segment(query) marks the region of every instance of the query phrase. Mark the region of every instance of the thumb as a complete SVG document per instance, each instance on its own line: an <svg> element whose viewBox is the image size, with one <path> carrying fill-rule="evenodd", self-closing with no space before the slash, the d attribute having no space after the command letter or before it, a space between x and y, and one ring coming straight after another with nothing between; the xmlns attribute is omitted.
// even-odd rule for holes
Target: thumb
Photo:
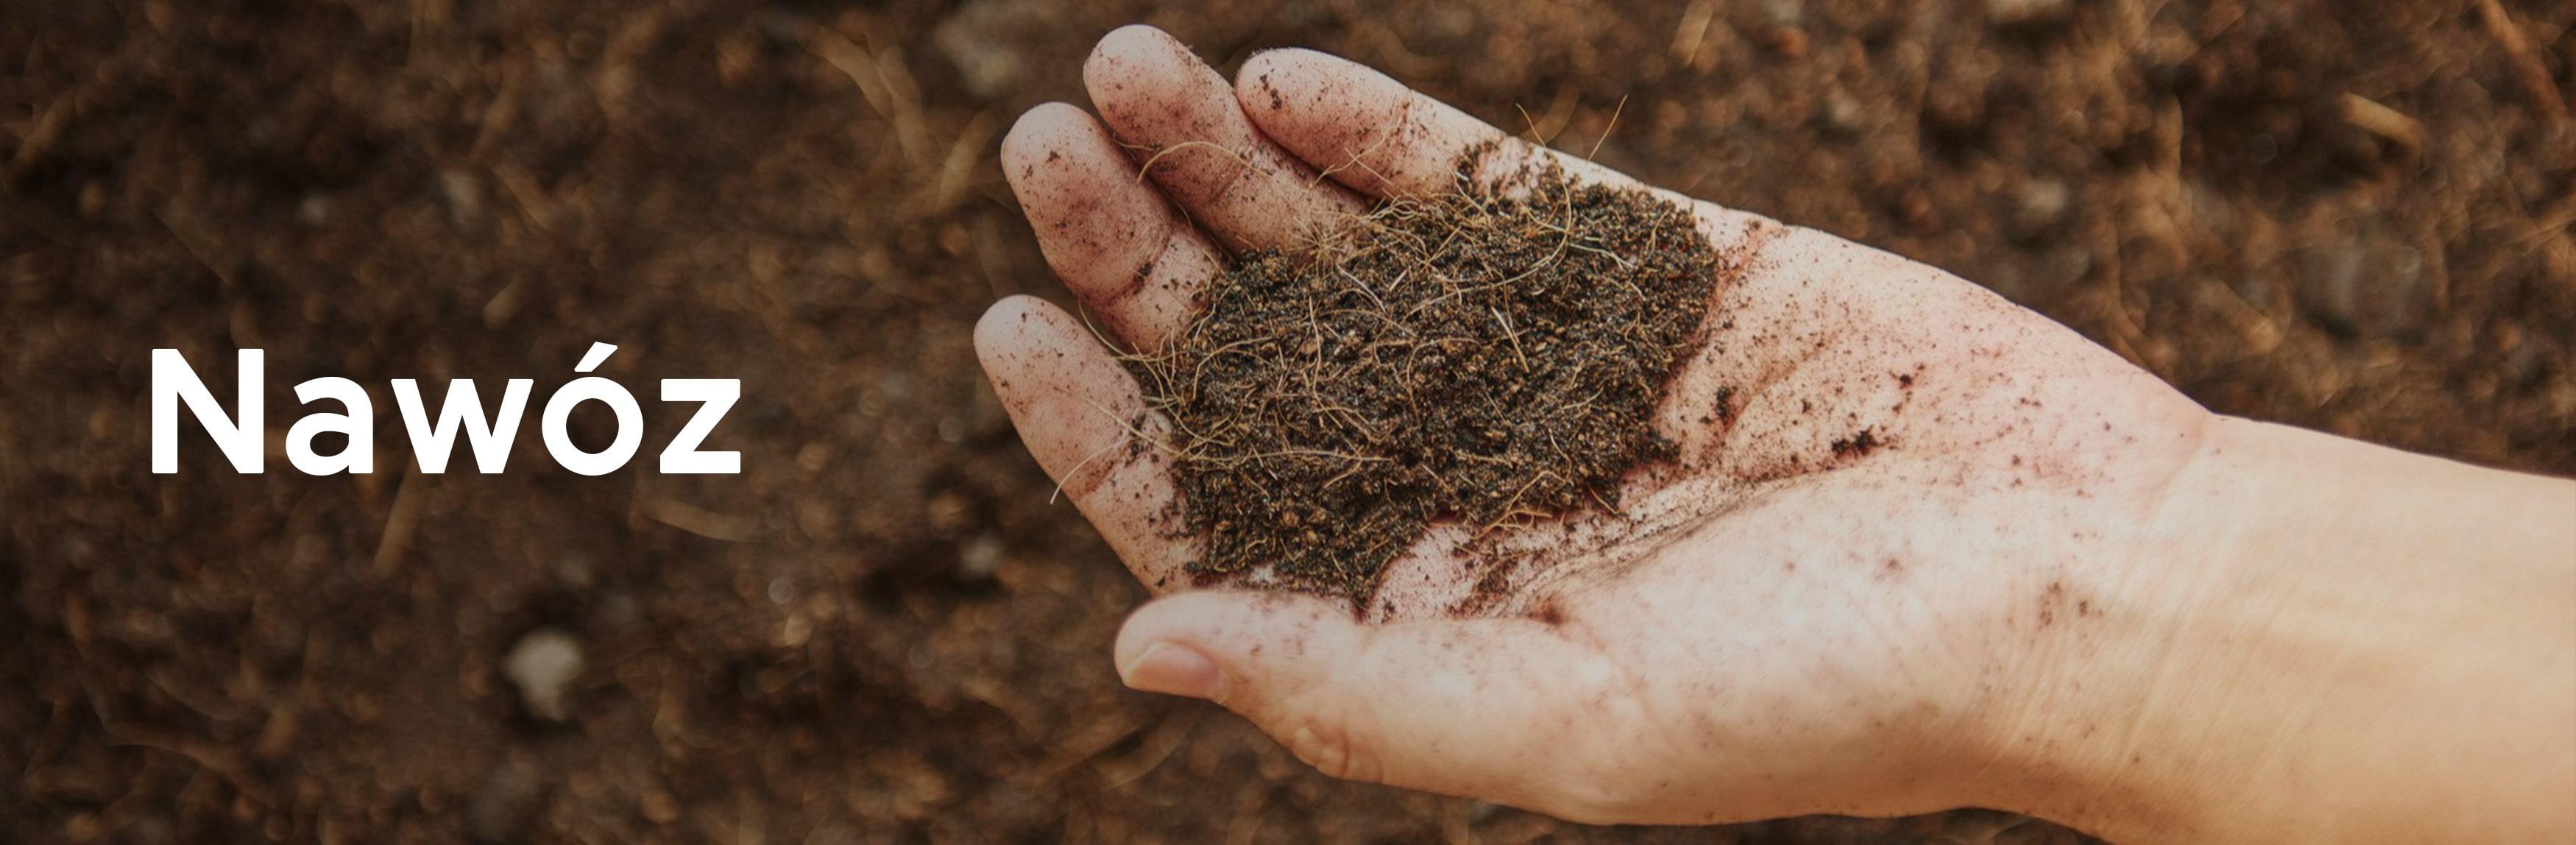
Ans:
<svg viewBox="0 0 2576 845"><path fill-rule="evenodd" d="M1122 680L1136 689L1212 700L1249 719L1310 765L1331 776L1496 801L1576 820L1617 821L1622 802L1612 784L1621 768L1603 737L1617 734L1621 682L1613 664L1546 621L1519 618L1359 624L1343 604L1309 596L1197 590L1165 597L1141 608L1125 623L1114 651Z"/></svg>

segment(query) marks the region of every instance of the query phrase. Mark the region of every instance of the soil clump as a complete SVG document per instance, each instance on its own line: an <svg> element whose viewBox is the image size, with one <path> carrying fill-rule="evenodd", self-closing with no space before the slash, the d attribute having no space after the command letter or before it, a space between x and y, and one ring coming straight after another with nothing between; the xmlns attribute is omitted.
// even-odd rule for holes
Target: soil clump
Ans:
<svg viewBox="0 0 2576 845"><path fill-rule="evenodd" d="M1128 358L1152 405L1168 417L1185 525L1209 538L1206 553L1190 570L1197 580L1343 596L1362 606L1374 595L1381 571L1438 520L1454 519L1485 533L1587 507L1616 508L1619 478L1634 465L1670 458L1674 447L1651 428L1651 414L1679 357L1690 346L1709 301L1717 264L1689 209L1643 190L1576 183L1551 164L1498 183L1476 181L1480 152L1461 158L1455 192L1390 202L1322 236L1307 254L1251 253L1202 295L1202 313L1180 339L1154 355Z"/></svg>

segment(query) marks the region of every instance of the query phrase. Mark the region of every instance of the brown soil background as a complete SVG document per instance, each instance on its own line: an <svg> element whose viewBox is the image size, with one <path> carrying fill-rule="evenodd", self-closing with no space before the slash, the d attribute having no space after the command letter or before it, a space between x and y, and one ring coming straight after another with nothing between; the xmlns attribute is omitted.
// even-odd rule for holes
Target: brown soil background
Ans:
<svg viewBox="0 0 2576 845"><path fill-rule="evenodd" d="M1367 60L1489 119L1586 146L1629 98L1600 158L1650 180L1947 266L2075 326L2215 407L2500 466L2576 472L2576 152L2564 102L2545 108L2521 66L2576 92L2576 4L2506 0L2527 47L2520 65L2472 1L1908 4L1851 0L1673 3L1243 2L1224 9L1122 2L644 3L220 2L11 2L0 16L0 445L0 838L12 841L1255 841L1706 840L1708 832L1577 829L1516 811L1323 780L1229 715L1118 688L1106 659L1116 623L1143 595L1025 456L973 363L968 327L997 295L1057 292L991 161L997 136L1026 105L1079 97L1078 62L1096 36L1127 21L1159 23L1225 66L1265 46L1308 45ZM624 346L606 369L647 399L647 462L686 412L649 401L658 377L742 377L745 397L710 446L744 451L742 476L573 475L551 466L530 423L504 476L329 478L233 474L195 433L178 476L148 474L148 350L173 345L220 385L234 345L268 349L270 427L283 432L298 380L347 374L376 392L381 467L408 464L386 379L536 377L541 401L594 339ZM1726 829L1744 841L2051 840L2068 834L1990 813L1901 821L1804 820ZM578 636L588 658L565 726L526 717L497 665L514 641L541 625Z"/></svg>

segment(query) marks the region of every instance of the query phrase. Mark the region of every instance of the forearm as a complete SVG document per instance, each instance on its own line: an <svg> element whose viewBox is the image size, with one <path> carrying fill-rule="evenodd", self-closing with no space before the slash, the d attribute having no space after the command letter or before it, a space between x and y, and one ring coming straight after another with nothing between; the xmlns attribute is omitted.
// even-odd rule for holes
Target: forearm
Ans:
<svg viewBox="0 0 2576 845"><path fill-rule="evenodd" d="M2142 557L2125 583L2130 613L2101 641L2060 643L2051 649L2072 668L2050 700L2077 719L2033 718L2025 733L2053 744L2049 776L2027 785L2035 807L2116 839L2557 840L2576 835L2576 680L2576 483L2478 468L2278 426L2221 419L2201 456L2179 478L2155 534L2160 554Z"/></svg>

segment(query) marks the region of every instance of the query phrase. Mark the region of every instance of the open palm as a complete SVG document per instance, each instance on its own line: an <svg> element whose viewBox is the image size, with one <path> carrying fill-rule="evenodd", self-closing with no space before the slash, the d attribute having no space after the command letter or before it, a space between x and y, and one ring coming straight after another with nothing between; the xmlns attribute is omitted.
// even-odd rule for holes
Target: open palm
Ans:
<svg viewBox="0 0 2576 845"><path fill-rule="evenodd" d="M1211 698L1247 716L1328 774L1505 802L1581 821L1706 822L1817 812L1887 815L1978 803L2008 762L2014 720L2059 679L2051 663L2123 611L2140 534L2153 531L2166 484L2198 447L2208 414L2158 381L2061 326L1934 268L1749 214L1665 193L1694 211L1721 264L1700 347L1673 378L1655 423L1681 457L1631 473L1619 507L1485 538L1474 553L1508 565L1468 567L1465 528L1439 527L1387 566L1377 601L1356 621L1345 604L1308 597L1182 588L1203 541L1186 533L1154 418L1133 380L1081 319L1032 297L997 303L976 331L988 374L1034 455L1158 599L1130 620L1117 648L1121 674L1138 687ZM1317 231L1377 200L1452 190L1461 153L1491 143L1481 169L1495 175L1552 155L1578 180L1635 186L1626 176L1528 144L1362 66L1311 51L1274 51L1251 58L1231 84L1161 31L1132 26L1105 37L1084 70L1100 119L1061 103L1030 110L1004 141L1002 163L1053 267L1115 342L1151 351L1186 327L1197 295L1243 249L1297 249Z"/></svg>

